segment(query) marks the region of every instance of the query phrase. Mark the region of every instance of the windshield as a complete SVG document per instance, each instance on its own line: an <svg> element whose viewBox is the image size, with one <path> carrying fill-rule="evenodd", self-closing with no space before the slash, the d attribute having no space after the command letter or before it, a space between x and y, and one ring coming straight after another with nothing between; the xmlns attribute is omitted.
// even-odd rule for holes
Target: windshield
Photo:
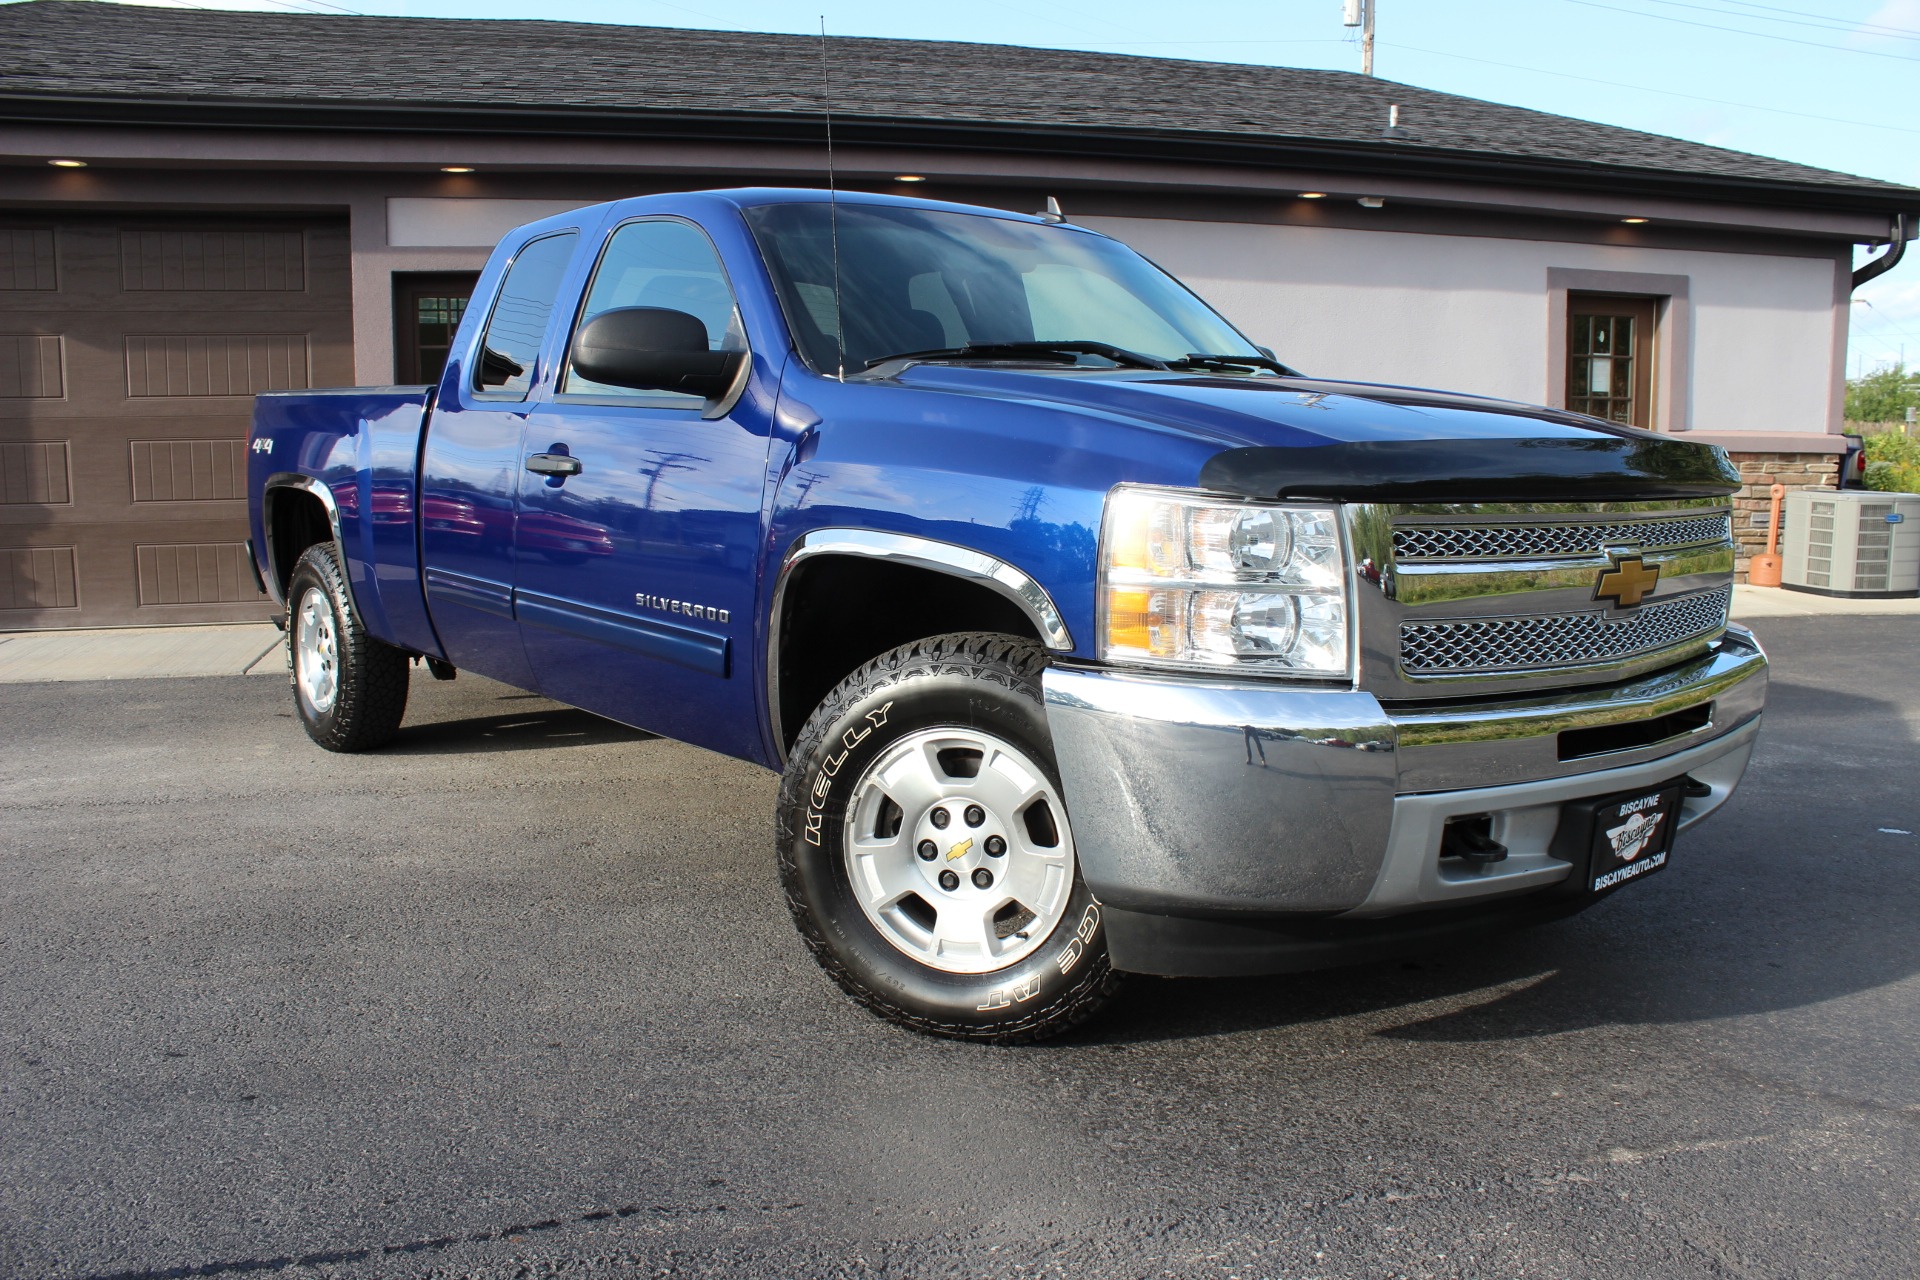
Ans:
<svg viewBox="0 0 1920 1280"><path fill-rule="evenodd" d="M844 370L856 373L883 356L992 344L1046 342L1097 343L1166 360L1193 353L1257 356L1257 349L1187 289L1145 259L1114 240L1069 229L987 216L888 206L842 204L837 209L838 306L833 267L834 211L827 202L760 206L746 211L802 356L815 371L832 373L843 367L840 337L844 318Z"/></svg>

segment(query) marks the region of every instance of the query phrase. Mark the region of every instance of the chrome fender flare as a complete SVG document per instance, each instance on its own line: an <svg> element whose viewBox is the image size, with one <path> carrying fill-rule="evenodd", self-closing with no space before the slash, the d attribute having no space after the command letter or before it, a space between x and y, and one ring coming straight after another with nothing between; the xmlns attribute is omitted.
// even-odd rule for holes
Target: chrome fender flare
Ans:
<svg viewBox="0 0 1920 1280"><path fill-rule="evenodd" d="M1027 617L1049 651L1071 653L1075 644L1060 612L1048 591L1031 575L1004 560L967 547L913 535L854 528L825 528L808 531L793 542L783 558L771 594L766 647L766 709L776 748L784 761L784 735L779 696L780 641L785 595L795 569L805 561L827 555L856 556L926 569L981 585L1011 601Z"/></svg>

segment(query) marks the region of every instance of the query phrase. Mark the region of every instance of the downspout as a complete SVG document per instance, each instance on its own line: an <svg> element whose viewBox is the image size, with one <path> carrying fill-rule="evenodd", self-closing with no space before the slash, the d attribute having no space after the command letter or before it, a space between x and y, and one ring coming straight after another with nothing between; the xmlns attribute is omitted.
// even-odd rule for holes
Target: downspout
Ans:
<svg viewBox="0 0 1920 1280"><path fill-rule="evenodd" d="M1887 252L1854 270L1851 279L1851 288L1855 290L1886 272L1899 263L1905 253L1908 237L1909 216L1906 212L1894 215L1892 227L1892 238Z"/></svg>

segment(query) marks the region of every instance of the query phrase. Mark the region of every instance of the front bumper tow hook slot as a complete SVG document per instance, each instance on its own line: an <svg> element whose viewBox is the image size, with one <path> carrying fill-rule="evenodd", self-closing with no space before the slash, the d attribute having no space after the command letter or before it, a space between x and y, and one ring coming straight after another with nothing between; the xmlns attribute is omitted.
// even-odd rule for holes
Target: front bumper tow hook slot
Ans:
<svg viewBox="0 0 1920 1280"><path fill-rule="evenodd" d="M1689 776L1683 779L1682 785L1683 797L1690 799L1703 799L1709 797L1714 793L1710 785Z"/></svg>
<svg viewBox="0 0 1920 1280"><path fill-rule="evenodd" d="M1491 836L1492 818L1486 814L1473 817L1451 819L1445 826L1440 852L1441 858L1458 857L1476 868L1482 868L1504 860L1508 857L1508 848Z"/></svg>

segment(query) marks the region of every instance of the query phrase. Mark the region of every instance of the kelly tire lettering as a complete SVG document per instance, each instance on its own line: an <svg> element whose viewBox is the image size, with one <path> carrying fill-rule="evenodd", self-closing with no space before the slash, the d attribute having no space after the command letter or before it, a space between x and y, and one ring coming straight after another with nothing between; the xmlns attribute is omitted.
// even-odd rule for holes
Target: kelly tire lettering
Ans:
<svg viewBox="0 0 1920 1280"><path fill-rule="evenodd" d="M846 729L841 735L841 751L827 760L814 780L807 817L806 840L816 847L821 846L821 833L824 822L823 808L832 788L834 779L850 754L877 729L884 728L892 703L888 702L876 710L865 713L860 722Z"/></svg>

